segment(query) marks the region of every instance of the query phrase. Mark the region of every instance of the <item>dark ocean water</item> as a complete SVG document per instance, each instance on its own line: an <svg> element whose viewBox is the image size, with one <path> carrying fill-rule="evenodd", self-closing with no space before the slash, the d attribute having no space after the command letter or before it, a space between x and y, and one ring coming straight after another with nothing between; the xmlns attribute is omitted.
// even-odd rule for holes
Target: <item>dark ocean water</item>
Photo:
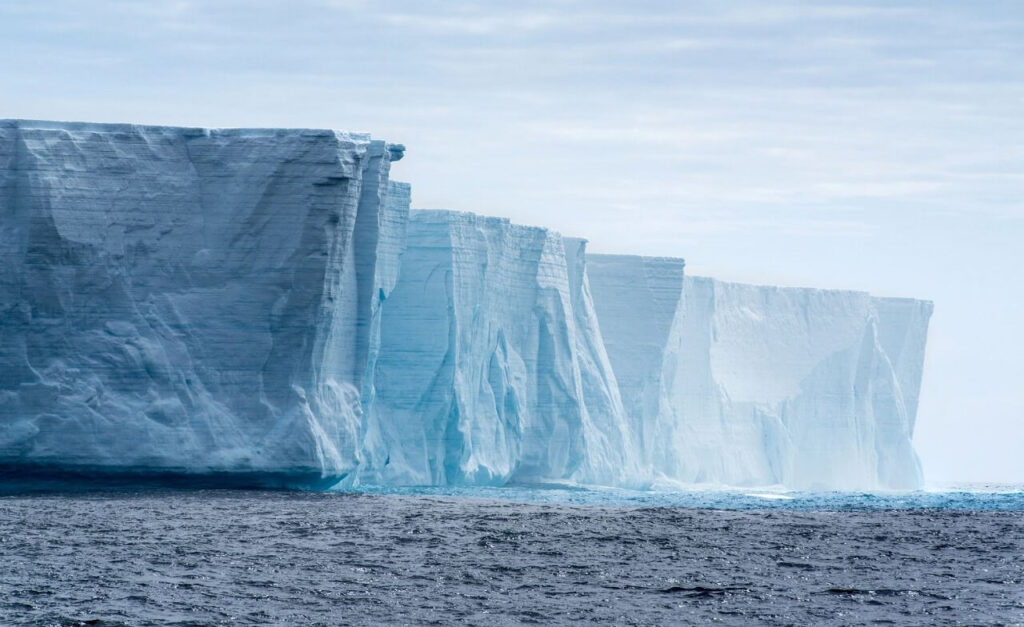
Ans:
<svg viewBox="0 0 1024 627"><path fill-rule="evenodd" d="M0 497L0 623L13 625L410 624L614 624L847 625L1024 624L1024 496L1017 495L888 497L697 493L693 496L627 497L621 494L521 488L497 492L390 494L143 490L9 495Z"/></svg>

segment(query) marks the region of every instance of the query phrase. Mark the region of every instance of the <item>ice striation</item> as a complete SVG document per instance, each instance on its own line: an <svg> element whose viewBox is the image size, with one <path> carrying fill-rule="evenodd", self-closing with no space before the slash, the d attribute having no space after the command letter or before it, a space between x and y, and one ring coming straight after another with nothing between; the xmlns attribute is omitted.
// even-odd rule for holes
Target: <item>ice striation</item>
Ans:
<svg viewBox="0 0 1024 627"><path fill-rule="evenodd" d="M363 135L317 130L227 130L7 121L0 123L0 386L0 463L17 471L58 469L81 472L213 474L271 484L319 485L332 483L356 468L361 437L361 399L380 294L390 289L402 236L401 215L392 220L381 208L388 195L388 167L402 149Z"/></svg>
<svg viewBox="0 0 1024 627"><path fill-rule="evenodd" d="M864 293L751 286L687 277L680 259L587 254L585 240L466 212L410 211L411 188L389 179L390 165L405 149L364 135L323 130L205 129L0 120L0 470L7 476L156 476L233 485L320 487L336 484L491 484L556 481L639 487L660 481L821 489L907 489L921 486L921 472L912 445L931 303L907 299L878 299Z"/></svg>
<svg viewBox="0 0 1024 627"><path fill-rule="evenodd" d="M674 357L681 351L678 318L684 303L684 263L682 259L617 255L591 255L588 259L591 291L606 348L632 432L639 442L640 462L648 477L659 475L676 476L679 460L673 443L676 427L670 406L668 385L675 367Z"/></svg>
<svg viewBox="0 0 1024 627"><path fill-rule="evenodd" d="M383 311L381 348L374 379L376 388L371 423L378 431L372 434L367 480L412 484L500 484L512 481L564 479L618 483L630 465L629 434L589 297L581 240L567 240L546 229L511 224L508 220L446 211L417 211L411 216L400 278Z"/></svg>

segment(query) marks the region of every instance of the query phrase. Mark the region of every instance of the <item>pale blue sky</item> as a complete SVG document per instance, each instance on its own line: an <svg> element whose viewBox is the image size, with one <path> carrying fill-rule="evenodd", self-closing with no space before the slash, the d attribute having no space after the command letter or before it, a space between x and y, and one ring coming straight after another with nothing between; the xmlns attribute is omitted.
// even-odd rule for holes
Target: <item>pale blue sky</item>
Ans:
<svg viewBox="0 0 1024 627"><path fill-rule="evenodd" d="M0 116L210 126L301 126L363 130L408 146L407 159L396 165L394 176L413 183L414 205L486 212L590 237L592 251L684 256L692 273L743 281L844 288L933 299L936 303L916 441L929 480L1024 481L1024 356L1024 3L1010 2L513 2L401 2L349 0L229 1L0 1Z"/></svg>

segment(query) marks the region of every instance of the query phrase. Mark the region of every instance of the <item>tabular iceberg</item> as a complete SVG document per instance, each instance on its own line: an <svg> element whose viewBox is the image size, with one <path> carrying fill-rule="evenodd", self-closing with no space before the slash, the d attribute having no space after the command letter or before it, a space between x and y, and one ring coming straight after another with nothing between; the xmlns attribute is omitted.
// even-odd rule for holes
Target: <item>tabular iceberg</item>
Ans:
<svg viewBox="0 0 1024 627"><path fill-rule="evenodd" d="M922 486L921 472L911 441L931 303L906 299L874 299L867 293L743 285L675 274L668 288L664 284L665 272L648 273L649 268L666 265L667 260L593 255L590 263L595 302L612 363L630 410L663 437L668 449L654 466L657 473L680 482L737 485L781 485L801 489L908 489ZM626 284L632 286L627 299L641 305L628 314L622 310Z"/></svg>
<svg viewBox="0 0 1024 627"><path fill-rule="evenodd" d="M7 476L110 475L210 478L217 484L320 487L335 484L495 484L559 480L638 487L658 480L834 489L915 488L922 476L911 445L931 303L907 299L876 299L865 293L747 286L685 276L682 259L586 254L586 241L496 218L444 211L410 211L411 187L389 180L390 165L405 149L364 135L321 130L220 130L0 120L0 472Z"/></svg>
<svg viewBox="0 0 1024 627"><path fill-rule="evenodd" d="M312 485L332 482L352 471L358 460L362 388L379 293L394 279L402 217L391 220L380 208L388 190L388 165L403 149L363 135L311 130L227 130L7 121L0 123L0 328L0 462L19 471L38 467L93 471L256 474L261 482Z"/></svg>

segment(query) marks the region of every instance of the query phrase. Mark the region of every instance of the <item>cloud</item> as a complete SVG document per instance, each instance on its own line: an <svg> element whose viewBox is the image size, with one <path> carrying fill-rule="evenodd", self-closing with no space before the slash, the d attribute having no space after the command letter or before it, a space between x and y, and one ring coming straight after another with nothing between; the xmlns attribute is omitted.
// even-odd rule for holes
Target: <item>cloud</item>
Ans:
<svg viewBox="0 0 1024 627"><path fill-rule="evenodd" d="M519 31L534 31L557 28L566 24L564 17L539 12L537 13L522 13L497 16L484 14L474 15L412 14L385 14L380 18L389 24L407 29L445 33L452 33L474 35L486 35Z"/></svg>

